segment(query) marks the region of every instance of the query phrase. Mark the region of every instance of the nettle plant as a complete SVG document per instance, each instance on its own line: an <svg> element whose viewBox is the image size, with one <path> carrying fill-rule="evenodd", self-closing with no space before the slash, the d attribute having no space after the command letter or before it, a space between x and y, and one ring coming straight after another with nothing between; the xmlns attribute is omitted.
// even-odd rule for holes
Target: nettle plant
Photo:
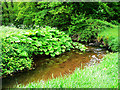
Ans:
<svg viewBox="0 0 120 90"><path fill-rule="evenodd" d="M60 31L55 29L48 26L45 27L47 28L41 28L41 30L37 29L38 30L32 30L29 32L27 32L23 35L25 35L32 39L34 41L31 43L33 47L37 49L37 50L33 52L37 55L38 54L44 54L49 55L53 57L56 55L60 55L62 53L71 49L72 48L76 48L82 50L80 51L85 51L86 47L83 45L76 42L73 42L71 38L70 39L69 35L65 34L64 32L60 32Z"/></svg>
<svg viewBox="0 0 120 90"><path fill-rule="evenodd" d="M83 45L77 42L73 42L69 35L65 34L64 32L60 32L60 31L55 29L48 26L44 27L46 28L42 28L34 30L30 30L20 31L16 33L7 35L6 37L2 39L2 66L3 66L2 70L2 74L10 74L10 73L18 71L18 70L29 69L32 67L32 59L33 61L32 55L35 54L35 55L39 54L44 55L42 54L49 55L52 57L56 57L54 56L59 55L62 53L71 49L78 49L82 51L85 51L86 49L87 48Z"/></svg>

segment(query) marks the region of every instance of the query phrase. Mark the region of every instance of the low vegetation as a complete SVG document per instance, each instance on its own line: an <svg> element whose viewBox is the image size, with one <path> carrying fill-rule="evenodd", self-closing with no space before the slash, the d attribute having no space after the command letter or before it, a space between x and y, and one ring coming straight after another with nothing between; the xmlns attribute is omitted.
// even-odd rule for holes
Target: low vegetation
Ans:
<svg viewBox="0 0 120 90"><path fill-rule="evenodd" d="M102 41L103 42L103 46L108 46L110 50L111 49L113 51L118 51L118 46L119 48L120 44L118 41L119 37L118 39L118 26L117 26L113 28L107 28L103 31L100 33L99 33L97 38L99 42Z"/></svg>
<svg viewBox="0 0 120 90"><path fill-rule="evenodd" d="M86 47L83 45L79 43L75 42L73 42L69 36L63 32L50 27L46 26L46 28L42 28L33 30L20 30L15 32L17 33L10 32L5 36L2 39L2 67L3 65L2 71L2 75L5 75L10 74L17 71L25 69L30 69L32 66L32 55L35 54L35 55L39 54L44 55L42 54L53 56L51 57L55 57L57 55L61 55L59 54L66 52L64 51L69 51L71 49L78 49L82 51L85 51Z"/></svg>
<svg viewBox="0 0 120 90"><path fill-rule="evenodd" d="M94 42L98 35L98 33L99 33L105 30L105 28L112 28L116 26L112 24L107 22L108 21L101 21L103 20L88 18L90 19L85 18L85 16L83 15L77 15L73 17L72 18L72 25L70 25L69 29L69 33L67 30L66 33L67 33L71 36L73 40L83 42Z"/></svg>
<svg viewBox="0 0 120 90"><path fill-rule="evenodd" d="M77 68L73 74L67 75L66 75L63 77L54 78L50 80L46 81L41 80L40 82L38 81L37 83L33 82L28 84L29 85L23 86L25 85L19 85L16 87L21 88L118 88L118 53L109 53L111 54L107 54L103 59L103 61L97 65L92 66L88 67L87 67L84 69Z"/></svg>

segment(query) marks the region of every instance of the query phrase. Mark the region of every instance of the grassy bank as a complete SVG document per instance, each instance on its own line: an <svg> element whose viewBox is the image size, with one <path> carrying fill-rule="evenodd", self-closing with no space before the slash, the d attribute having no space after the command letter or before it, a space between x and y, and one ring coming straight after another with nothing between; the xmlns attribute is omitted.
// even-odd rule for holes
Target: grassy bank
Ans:
<svg viewBox="0 0 120 90"><path fill-rule="evenodd" d="M106 28L105 30L98 34L98 39L97 37L98 41L103 41L104 46L108 46L110 50L111 49L113 51L118 51L118 48L120 45L118 42L118 26L117 26L113 28Z"/></svg>
<svg viewBox="0 0 120 90"><path fill-rule="evenodd" d="M85 69L80 70L79 68L76 69L74 73L68 76L69 75L66 75L63 77L56 78L49 80L45 82L43 81L35 83L36 82L30 83L26 86L21 86L23 85L18 86L18 88L118 88L118 53L111 53L109 54L108 54L104 57L102 62L100 64L93 66L88 67Z"/></svg>

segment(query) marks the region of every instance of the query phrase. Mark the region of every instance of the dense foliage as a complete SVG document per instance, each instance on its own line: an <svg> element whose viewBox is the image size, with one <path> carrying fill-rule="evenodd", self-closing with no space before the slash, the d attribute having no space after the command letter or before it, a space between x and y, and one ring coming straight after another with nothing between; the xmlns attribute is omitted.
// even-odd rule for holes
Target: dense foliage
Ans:
<svg viewBox="0 0 120 90"><path fill-rule="evenodd" d="M3 21L2 19L3 25L10 25L11 23L15 25L16 27L27 28L34 28L37 26L39 27L47 25L47 26L56 27L60 30L66 31L66 33L70 32L69 33L71 37L77 36L77 38L75 39L82 41L91 41L90 38L96 38L96 36L99 31L102 27L101 27L103 23L100 21L107 21L103 24L106 24L106 22L110 22L114 24L118 24L119 19L119 3L117 2L94 2L88 2L90 3L84 2L4 2L2 3L3 9ZM12 16L11 14L12 12Z"/></svg>
<svg viewBox="0 0 120 90"><path fill-rule="evenodd" d="M69 33L71 36L73 40L82 41L86 42L90 42L95 40L97 38L98 34L99 33L105 29L107 27L114 27L114 25L112 25L112 24L105 21L103 21L96 19L90 19L92 18L88 19L80 18L83 16L79 16L75 18L73 18L73 21L71 22L73 22L69 29Z"/></svg>
<svg viewBox="0 0 120 90"><path fill-rule="evenodd" d="M43 55L43 54L52 56L53 57L71 49L78 49L82 51L85 51L86 47L83 45L79 43L75 42L73 42L69 36L63 32L59 32L61 31L49 27L47 26L44 28L32 30L22 30L15 33L11 33L6 35L6 37L2 38L2 66L3 66L2 70L2 74L10 74L10 73L25 69L30 69L32 66L32 55L35 54L39 54Z"/></svg>
<svg viewBox="0 0 120 90"><path fill-rule="evenodd" d="M66 26L70 24L71 22L71 20L70 20L72 16L76 16L75 15L80 13L85 14L86 17L91 17L95 19L99 19L118 23L119 13L120 12L119 9L120 9L118 5L120 4L117 2L109 2L105 3L101 2L88 2L90 3L82 2L2 2L3 16L3 24L5 25L12 22L12 20L15 21L19 21L18 24L23 24L29 26L29 25L33 25L35 22L36 24L40 23L40 25L44 24L48 24L54 26L56 23L56 26L64 28L66 28L61 25L66 25ZM40 19L42 20L35 21L35 19ZM52 22L54 23L49 23ZM45 21L46 20L48 21Z"/></svg>

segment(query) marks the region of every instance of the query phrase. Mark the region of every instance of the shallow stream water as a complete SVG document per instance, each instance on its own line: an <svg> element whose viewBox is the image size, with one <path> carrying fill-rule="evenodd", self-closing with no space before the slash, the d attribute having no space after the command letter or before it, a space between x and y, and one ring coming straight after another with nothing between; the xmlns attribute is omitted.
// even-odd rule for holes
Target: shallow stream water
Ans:
<svg viewBox="0 0 120 90"><path fill-rule="evenodd" d="M20 72L15 74L11 76L6 77L2 79L2 88L12 88L19 84L26 85L31 82L35 82L42 80L47 80L49 78L50 80L53 76L55 78L62 75L63 76L65 74L69 74L73 73L76 67L84 68L86 66L96 65L99 64L103 57L106 53L106 50L104 48L94 47L93 47L86 45L87 48L88 46L88 51L87 49L85 53L84 53L77 50L71 50L70 52L66 52L63 54L54 58L42 57L38 55L34 58L35 69L27 71ZM81 65L82 63L82 67Z"/></svg>

